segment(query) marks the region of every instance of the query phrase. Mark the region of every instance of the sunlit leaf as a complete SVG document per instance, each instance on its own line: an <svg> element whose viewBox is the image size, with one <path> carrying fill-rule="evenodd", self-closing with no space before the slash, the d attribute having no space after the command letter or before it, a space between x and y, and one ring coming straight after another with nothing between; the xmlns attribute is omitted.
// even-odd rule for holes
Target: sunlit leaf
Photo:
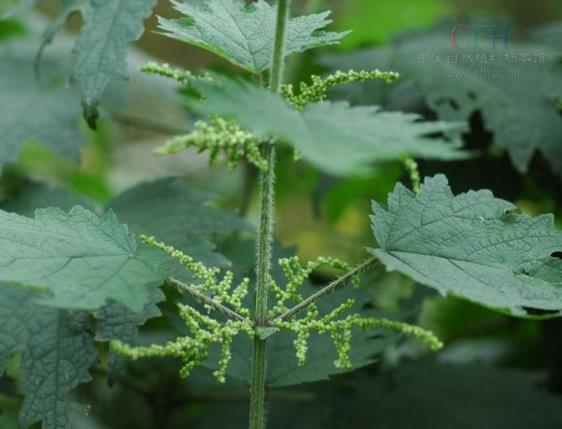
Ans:
<svg viewBox="0 0 562 429"><path fill-rule="evenodd" d="M276 8L263 0L259 0L246 5L244 0L203 0L194 2L186 2L172 1L175 8L186 17L173 20L160 18L160 27L165 35L208 50L243 68L255 73L263 71L269 67L272 61L276 22ZM286 55L305 51L319 46L335 44L348 33L321 32L331 21L326 18L330 15L329 11L324 13L292 18L288 21L285 51Z"/></svg>

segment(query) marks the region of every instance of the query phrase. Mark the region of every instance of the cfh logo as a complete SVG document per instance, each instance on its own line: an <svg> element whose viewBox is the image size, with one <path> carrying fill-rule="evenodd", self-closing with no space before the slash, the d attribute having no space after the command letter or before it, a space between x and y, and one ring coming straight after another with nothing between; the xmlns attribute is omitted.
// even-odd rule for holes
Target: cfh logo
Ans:
<svg viewBox="0 0 562 429"><path fill-rule="evenodd" d="M451 44L454 49L467 49L490 48L495 49L499 47L506 49L508 48L509 34L509 26L506 24L496 25L498 24L458 24L453 27L451 34Z"/></svg>

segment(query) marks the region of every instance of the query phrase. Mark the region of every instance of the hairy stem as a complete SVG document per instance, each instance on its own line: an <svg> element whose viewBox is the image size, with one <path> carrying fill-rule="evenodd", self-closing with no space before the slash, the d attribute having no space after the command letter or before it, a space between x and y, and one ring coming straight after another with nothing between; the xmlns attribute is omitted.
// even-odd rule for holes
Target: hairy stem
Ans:
<svg viewBox="0 0 562 429"><path fill-rule="evenodd" d="M271 243L273 238L274 218L275 149L273 142L267 142L264 148L264 157L268 162L268 169L260 174L260 186L261 204L260 225L257 243L257 272L255 298L255 309L254 313L255 323L258 327L267 325L268 299L268 290L271 261Z"/></svg>
<svg viewBox="0 0 562 429"><path fill-rule="evenodd" d="M268 142L264 148L264 156L268 164L268 169L260 174L260 184L261 204L260 227L257 242L257 276L256 283L254 321L257 327L266 326L268 309L267 301L271 261L271 245L273 237L275 164L275 149L274 142ZM250 391L250 410L249 425L250 429L264 429L266 424L266 408L267 340L254 336L252 363L252 377ZM270 76L270 90L278 94L281 88L284 58L284 48L286 36L286 28L289 15L289 6L290 0L278 0L277 20L274 50Z"/></svg>
<svg viewBox="0 0 562 429"><path fill-rule="evenodd" d="M261 206L261 217L257 248L257 278L256 283L254 321L257 327L266 326L268 307L267 303L270 267L271 263L271 243L273 235L274 189L275 146L267 142L265 149L265 157L268 161L268 168L266 172L262 172L260 180ZM253 345L252 366L252 377L250 393L250 429L264 429L266 417L265 404L267 349L266 340L255 336Z"/></svg>
<svg viewBox="0 0 562 429"><path fill-rule="evenodd" d="M378 261L375 257L372 257L362 263L352 270L346 273L312 295L302 301L276 318L275 321L286 321L298 313L334 291L348 282L355 276L365 271Z"/></svg>

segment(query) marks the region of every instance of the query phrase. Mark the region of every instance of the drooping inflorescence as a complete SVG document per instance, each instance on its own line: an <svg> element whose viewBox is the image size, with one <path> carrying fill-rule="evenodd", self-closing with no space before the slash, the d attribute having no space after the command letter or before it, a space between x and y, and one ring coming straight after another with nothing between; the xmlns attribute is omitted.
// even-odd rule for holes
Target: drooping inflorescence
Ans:
<svg viewBox="0 0 562 429"><path fill-rule="evenodd" d="M162 156L175 154L191 147L195 148L200 152L209 151L209 164L215 164L222 153L227 162L228 171L234 170L239 162L245 159L263 172L267 170L267 163L261 154L260 148L266 139L260 138L252 132L245 130L231 120L224 118L216 117L206 121L197 121L194 130L187 134L175 137L166 144L155 151L156 155ZM322 101L327 98L328 90L338 85L374 80L382 80L390 84L400 76L395 72L383 72L378 70L368 71L358 71L350 70L336 72L323 78L315 75L311 76L311 83L300 82L298 95L291 84L282 86L281 95L296 108L300 109L310 103ZM195 80L213 83L217 81L209 74L197 75L185 70L172 68L167 64L148 63L140 68L141 71L173 79L183 85L189 86ZM296 161L299 157L299 153L295 150L294 157Z"/></svg>
<svg viewBox="0 0 562 429"><path fill-rule="evenodd" d="M276 304L269 312L269 317L272 318L278 316L288 310L287 303L291 301L294 305L303 300L302 296L299 292L300 288L312 273L323 266L332 268L336 270L345 272L351 270L348 264L335 258L319 257L317 260L308 262L304 267L297 256L292 257L279 259L278 263L282 270L287 282L285 288L279 287L275 281L271 280L271 288L277 300ZM357 285L358 278L353 280Z"/></svg>
<svg viewBox="0 0 562 429"><path fill-rule="evenodd" d="M311 75L311 83L301 82L299 86L299 91L296 95L293 85L289 84L283 86L282 91L282 95L294 106L299 109L311 103L315 102L324 101L327 97L329 89L339 85L374 80L382 80L389 84L399 78L399 74L395 72L382 72L377 69L372 71L356 71L352 70L346 71L336 71L335 73L323 78L315 75Z"/></svg>
<svg viewBox="0 0 562 429"><path fill-rule="evenodd" d="M261 171L267 171L267 163L261 154L259 148L261 141L252 133L245 131L231 121L223 118L213 118L209 122L197 121L193 131L185 135L175 137L165 145L155 150L155 154L163 156L178 153L190 147L196 148L198 152L209 151L209 165L216 163L221 152L227 161L227 166L230 171L235 169L239 161L245 159Z"/></svg>
<svg viewBox="0 0 562 429"><path fill-rule="evenodd" d="M298 364L303 365L306 361L306 356L308 348L307 343L308 338L314 333L321 335L329 335L334 343L338 357L334 364L337 368L351 369L353 365L349 356L352 345L352 333L354 328L365 330L383 328L397 331L409 336L423 341L434 351L439 350L444 344L431 332L419 327L393 320L362 316L358 314L351 314L342 319L337 318L352 308L356 301L350 299L326 315L320 318L317 307L313 304L307 310L307 315L300 319L274 322L274 327L291 331L295 333L297 337L294 342Z"/></svg>
<svg viewBox="0 0 562 429"><path fill-rule="evenodd" d="M192 307L178 303L178 311L189 332L190 336L180 337L163 345L152 345L145 347L133 347L117 341L112 342L113 350L134 360L142 358L171 356L179 358L183 365L180 371L180 376L187 377L195 367L199 366L207 357L211 346L217 344L221 346L221 355L217 369L213 374L219 382L224 383L226 373L231 357L231 345L234 337L243 331L253 338L254 330L250 320L231 320L221 323L209 316L201 313Z"/></svg>
<svg viewBox="0 0 562 429"><path fill-rule="evenodd" d="M349 272L349 265L333 258L319 258L303 267L297 257L278 260L280 265L287 280L286 288L282 290L273 280L271 285L278 302L270 311L271 325L279 330L287 330L292 332L297 336L293 343L295 348L298 365L305 365L308 348L308 340L312 334L329 335L335 346L338 357L334 363L337 368L349 369L353 366L349 356L351 350L353 329L387 329L397 331L414 338L422 340L433 350L438 350L443 346L442 342L431 332L419 327L393 320L362 316L356 313L340 318L344 313L351 311L355 303L355 299L349 299L322 317L315 301L306 307L306 313L302 318L286 319L279 315L287 310L286 302L292 301L296 304L303 300L299 290L311 273L319 267L324 265ZM360 278L356 275L350 278L352 283L358 284Z"/></svg>
<svg viewBox="0 0 562 429"><path fill-rule="evenodd" d="M245 159L261 171L267 171L267 163L260 153L260 144L263 142L252 133L244 130L233 122L224 118L216 117L206 121L196 121L194 130L187 134L175 137L164 145L153 152L157 155L162 156L173 155L191 147L195 148L200 152L209 151L209 164L213 165L218 161L220 153L226 158L228 171L235 169L239 161ZM180 69L172 68L167 64L148 63L140 68L141 71L173 79L183 85L190 85L195 79L209 83L216 81L210 74L195 75L188 71Z"/></svg>
<svg viewBox="0 0 562 429"><path fill-rule="evenodd" d="M248 308L243 305L243 301L247 294L250 280L245 277L236 288L232 288L234 277L232 272L227 271L220 281L216 279L221 269L214 267L208 267L173 247L157 241L153 237L141 236L142 241L151 246L163 251L184 266L198 282L193 285L186 285L174 279L169 280L171 284L179 285L181 290L190 294L204 305L209 311L218 310L230 318L222 323L188 305L178 304L179 314L189 332L189 336L180 337L163 345L153 345L145 347L135 347L116 341L111 344L116 352L136 360L141 358L170 356L180 358L183 364L180 375L186 378L195 367L201 364L207 357L211 346L218 344L221 348L221 357L214 375L219 382L224 382L227 368L231 358L231 345L234 337L241 333L245 333L251 337L255 336L255 331Z"/></svg>
<svg viewBox="0 0 562 429"><path fill-rule="evenodd" d="M245 318L250 318L250 310L243 305L243 301L247 294L250 282L250 278L244 278L236 288L232 289L234 278L233 272L227 271L221 280L217 282L217 275L221 272L220 268L214 267L209 267L178 250L173 247L157 241L154 237L141 236L141 240L145 243L151 246L163 251L186 268L199 283L183 289L189 293L189 287L200 293L208 293L213 301L218 304L228 306Z"/></svg>
<svg viewBox="0 0 562 429"><path fill-rule="evenodd" d="M164 252L184 266L195 280L194 284L188 285L172 278L167 282L200 302L209 313L205 314L191 305L178 304L178 312L188 331L188 335L180 337L163 345L152 345L144 347L136 347L117 341L112 342L112 347L116 352L134 359L170 356L178 358L182 361L181 376L186 377L208 357L210 348L214 346L220 347L221 353L214 375L219 382L225 382L225 377L231 358L231 349L235 336L245 334L252 338L256 335L263 339L284 330L293 333L296 337L293 342L298 364L305 365L310 335L329 335L338 355L334 363L337 368L350 369L354 366L350 358L354 329L391 329L422 340L434 351L443 345L434 334L421 328L396 321L365 316L357 313L345 314L351 312L355 304L355 299L349 299L326 314L321 315L314 295L307 298L302 297L301 288L312 273L322 267L330 267L335 270L346 272L339 279L358 285L359 275L370 263L366 262L351 270L349 265L335 258L322 257L303 265L297 256L277 260L287 282L281 287L275 279L270 278L270 287L277 301L268 312L268 323L264 326L255 326L250 309L245 304L250 282L249 278L244 278L233 288L234 274L226 270L220 279L221 269L214 267L209 267L176 249L161 242L152 237L140 236L143 242ZM211 311L219 311L226 317L224 321L211 317ZM304 315L296 318L298 306Z"/></svg>

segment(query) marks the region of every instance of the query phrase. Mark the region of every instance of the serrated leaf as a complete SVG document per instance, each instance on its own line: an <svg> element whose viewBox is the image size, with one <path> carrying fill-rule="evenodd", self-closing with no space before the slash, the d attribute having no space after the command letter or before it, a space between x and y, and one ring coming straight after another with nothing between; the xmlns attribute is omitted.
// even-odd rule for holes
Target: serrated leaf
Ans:
<svg viewBox="0 0 562 429"><path fill-rule="evenodd" d="M280 138L293 146L311 163L329 173L340 175L352 172L373 162L395 159L409 155L425 158L452 159L465 158L466 154L458 150L458 137L464 128L464 123L422 122L420 115L397 112L382 112L379 107L353 107L343 102L334 103L326 102L310 104L301 111L295 109L279 96L251 84L218 76L219 85L198 82L193 83L204 99L189 99L189 106L199 114L218 115L232 118L242 126L261 136L272 136ZM432 134L446 133L454 142L431 138Z"/></svg>
<svg viewBox="0 0 562 429"><path fill-rule="evenodd" d="M210 205L211 196L205 193L193 190L173 178L165 178L152 182L142 183L124 192L111 202L108 209L117 212L121 221L127 222L130 229L136 233L153 234L157 237L181 249L200 260L212 265L225 265L229 261L217 252L213 240L221 240L234 231L239 230L249 230L250 226L245 221L234 215L220 210ZM147 284L148 299L140 311L132 311L122 304L113 300L93 313L98 321L96 335L98 341L109 341L117 338L132 345L136 340L139 326L143 325L150 318L157 317L160 313L156 305L164 299L158 283ZM53 205L66 209L82 203L90 205L84 198L63 190L49 188L43 185L34 184L24 187L18 198L10 201L2 205L2 209L28 215L32 214L36 209ZM110 379L124 366L124 359L111 353L109 360L109 375ZM178 277L186 271L174 264L167 267Z"/></svg>
<svg viewBox="0 0 562 429"><path fill-rule="evenodd" d="M172 0L174 8L186 17L172 20L159 17L159 25L166 36L206 49L245 69L255 73L263 71L270 67L272 61L276 22L276 7L263 0L259 0L246 5L244 0L207 0L185 3ZM286 55L305 51L320 46L338 43L347 33L339 33L319 31L332 22L327 19L331 12L291 18L288 20L285 51Z"/></svg>
<svg viewBox="0 0 562 429"><path fill-rule="evenodd" d="M24 143L29 140L33 140L59 155L78 161L80 157L80 146L85 140L79 129L79 116L73 106L79 99L75 92L58 84L60 78L55 72L57 63L50 58L46 59L42 79L38 80L33 72L33 60L28 48L20 44L10 44L1 48L2 61L0 63L0 128L2 132L0 139L0 168L5 164L17 161Z"/></svg>
<svg viewBox="0 0 562 429"><path fill-rule="evenodd" d="M373 231L381 249L370 249L390 270L397 270L428 286L432 287L444 294L449 293L515 315L526 315L529 308L560 312L562 308L562 260L550 255L562 249L562 231L555 229L553 215L543 215L535 217L514 213L515 207L509 202L495 198L488 190L474 191L454 196L444 176L440 175L426 179L418 196L399 184L389 196L388 209L374 202Z"/></svg>
<svg viewBox="0 0 562 429"><path fill-rule="evenodd" d="M477 110L481 113L485 129L494 133L493 142L496 146L507 151L515 167L522 172L526 172L536 151L541 152L558 175L562 175L562 120L553 101L555 97L562 97L562 78L559 49L529 44L512 44L511 39L507 48L503 46L503 30L498 26L496 49L491 48L489 38L482 36L477 50L466 46L468 36L459 31L459 42L463 49L454 49L451 45L451 31L456 23L442 31L403 38L390 47L364 51L342 56L334 56L324 62L335 68L347 67L354 68L377 67L390 69L399 72L403 81L413 83L408 92L422 94L427 104L441 120L451 121L468 120ZM398 86L387 91L363 92L369 100L372 93L376 99L383 97L391 104L397 104L404 95ZM538 35L536 42L547 43L548 32L542 41ZM552 37L556 35L556 27L552 26Z"/></svg>
<svg viewBox="0 0 562 429"><path fill-rule="evenodd" d="M77 11L81 12L85 23L76 42L74 49L74 62L73 77L77 81L81 91L85 117L90 127L95 128L95 123L98 116L97 105L107 86L112 80L128 78L126 60L128 44L141 36L144 28L144 20L149 16L156 0L115 0L111 1L89 0L65 0L59 14L45 32L43 36L43 42L41 50L49 43L71 13Z"/></svg>
<svg viewBox="0 0 562 429"><path fill-rule="evenodd" d="M123 225L118 224L115 214L109 213L100 218L83 208L76 206L68 214L56 208L36 210L35 220L0 210L0 280L43 288L51 292L51 296L42 298L43 303L63 308L95 310L105 304L108 299L114 299L134 311L140 311L148 301L150 284L162 282L165 274L159 265L161 260L153 254L138 250L136 240Z"/></svg>
<svg viewBox="0 0 562 429"><path fill-rule="evenodd" d="M70 425L68 393L81 383L91 380L88 370L97 360L97 355L92 334L88 332L88 315L82 312L70 312L36 304L36 292L0 283L0 356L6 357L15 352L22 353L22 366L23 376L20 388L21 392L25 397L20 414L20 421L25 428L36 422L42 422L42 429L70 429ZM5 370L0 361L0 374Z"/></svg>
<svg viewBox="0 0 562 429"><path fill-rule="evenodd" d="M123 341L129 344L134 344L137 338L139 326L144 325L146 321L161 314L157 306L165 297L157 282L149 286L148 299L141 311L137 312L131 310L124 305L113 300L109 302L93 314L98 322L96 328L96 340L106 342L116 339ZM89 208L93 205L88 200L81 196L65 190L53 188L37 183L31 183L23 188L17 198L8 201L0 206L4 210L31 217L37 209L54 206L66 211L77 205ZM126 359L110 350L108 362L108 378L111 383L118 372L122 370L126 363Z"/></svg>

